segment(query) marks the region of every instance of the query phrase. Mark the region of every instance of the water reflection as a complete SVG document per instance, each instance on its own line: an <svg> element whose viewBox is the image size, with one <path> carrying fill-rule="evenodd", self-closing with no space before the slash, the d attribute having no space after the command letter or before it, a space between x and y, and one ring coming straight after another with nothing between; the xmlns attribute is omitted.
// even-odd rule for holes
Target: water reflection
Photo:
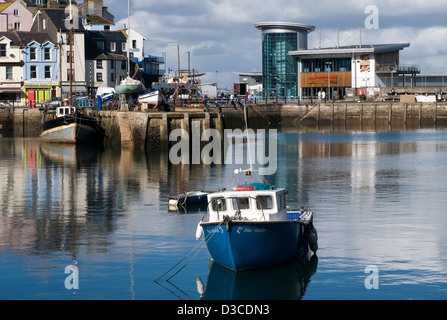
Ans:
<svg viewBox="0 0 447 320"><path fill-rule="evenodd" d="M196 287L188 282L199 274L206 280L205 300L223 295L222 299L262 298L264 289L277 285L272 298L362 298L365 265L378 265L381 277L380 298L387 298L391 287L398 291L401 284L418 286L411 298L430 291L430 298L439 298L446 289L447 243L446 225L447 189L447 132L438 129L402 132L291 132L278 134L278 172L268 178L269 182L288 189L288 205L293 208L303 206L315 211L315 224L319 235L318 272L307 271L291 265L278 272L270 272L257 284L249 274L234 276L214 266L208 271L209 253L203 249L194 261L195 268L185 268L176 280L189 297L196 297ZM83 273L82 293L89 292L92 298L100 297L95 288L105 286L101 279L105 277L116 286L108 290L112 298L128 297L129 277L132 281L132 298L172 298L162 287L148 285L195 246L195 228L204 211L189 208L172 212L168 209L168 195L187 190L215 190L227 186L234 169L241 165L171 165L167 154L136 149L99 148L86 145L77 147L41 144L38 139L4 138L0 138L0 252L3 271L0 275L2 286L8 285L17 298L29 296L18 292L19 288L28 288L39 271L42 279L36 280L32 292L62 294L67 292L63 286L63 269L73 259L79 260L81 269L89 262L97 268L90 277ZM32 269L40 270L26 276L17 270ZM287 273L294 283L286 283L282 275ZM227 286L229 290L218 292L217 285ZM311 274L313 283L304 292ZM398 298L407 296L399 291ZM0 292L0 297L6 297L7 293Z"/></svg>
<svg viewBox="0 0 447 320"><path fill-rule="evenodd" d="M315 254L309 259L303 257L302 259L272 267L238 273L231 272L210 260L210 269L205 289L201 297L204 300L300 300L305 294L308 285L312 276L317 270L318 259Z"/></svg>

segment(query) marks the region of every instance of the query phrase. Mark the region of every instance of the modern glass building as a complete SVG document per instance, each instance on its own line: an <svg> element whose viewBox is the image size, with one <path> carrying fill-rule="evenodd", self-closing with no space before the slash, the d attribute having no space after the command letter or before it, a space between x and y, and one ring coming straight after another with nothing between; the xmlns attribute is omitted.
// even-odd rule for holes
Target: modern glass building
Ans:
<svg viewBox="0 0 447 320"><path fill-rule="evenodd" d="M289 54L290 51L303 50L307 50L307 42L308 34L316 29L314 26L296 23L280 22L261 22L254 24L256 28L262 31L262 62L263 84L263 92L264 96L275 96L291 98L298 96L297 80L298 70L296 59Z"/></svg>

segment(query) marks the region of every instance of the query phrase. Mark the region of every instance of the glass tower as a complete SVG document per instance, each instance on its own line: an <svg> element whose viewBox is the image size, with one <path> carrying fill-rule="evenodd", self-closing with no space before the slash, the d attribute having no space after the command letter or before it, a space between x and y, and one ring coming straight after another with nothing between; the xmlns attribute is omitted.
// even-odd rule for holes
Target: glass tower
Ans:
<svg viewBox="0 0 447 320"><path fill-rule="evenodd" d="M296 97L297 91L297 83L296 79L297 73L297 64L294 58L287 53L291 51L297 50L297 33L269 33L263 35L262 47L263 53L263 81L264 95L271 97L277 95L280 97Z"/></svg>
<svg viewBox="0 0 447 320"><path fill-rule="evenodd" d="M278 22L262 22L255 24L255 27L262 30L262 60L263 82L263 95L269 97L284 97L288 98L297 97L298 92L297 85L297 71L298 67L296 59L289 55L289 52L303 49L307 49L307 34L315 30L314 26L305 25L296 23Z"/></svg>

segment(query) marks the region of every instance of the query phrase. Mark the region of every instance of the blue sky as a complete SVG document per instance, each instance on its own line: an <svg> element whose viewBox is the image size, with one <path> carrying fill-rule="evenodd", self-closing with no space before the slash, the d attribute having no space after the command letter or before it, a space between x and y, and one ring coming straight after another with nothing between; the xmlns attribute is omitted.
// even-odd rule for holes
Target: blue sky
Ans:
<svg viewBox="0 0 447 320"><path fill-rule="evenodd" d="M167 51L167 66L177 70L177 42L180 47L181 68L187 69L187 50L191 51L191 66L201 72L207 72L204 82L218 82L219 87L230 87L237 79L233 71L261 71L261 32L254 27L254 23L264 21L286 21L314 25L317 29L309 35L309 48L318 47L320 30L322 47L333 47L337 41L337 27L339 31L339 42L343 45L356 44L360 43L359 28L362 27L362 44L397 43L411 43L401 54L401 64L419 64L425 74L447 74L447 0L394 0L390 1L374 0L353 0L341 1L319 0L306 1L302 0L170 0L159 1L151 0L131 0L131 26L147 38L145 49L147 54L162 56L162 51ZM114 15L118 26L127 22L127 0L104 0L105 4ZM365 29L365 21L371 13L365 13L365 8L372 4L378 8L378 29Z"/></svg>

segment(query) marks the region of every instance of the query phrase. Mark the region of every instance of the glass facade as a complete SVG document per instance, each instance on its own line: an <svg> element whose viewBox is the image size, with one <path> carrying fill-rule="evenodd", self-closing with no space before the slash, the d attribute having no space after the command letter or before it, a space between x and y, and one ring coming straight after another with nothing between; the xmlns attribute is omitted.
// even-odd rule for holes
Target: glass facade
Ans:
<svg viewBox="0 0 447 320"><path fill-rule="evenodd" d="M325 59L308 59L302 60L302 68L301 72L305 73L312 72L327 72L329 67L331 72L351 72L351 58L327 58Z"/></svg>
<svg viewBox="0 0 447 320"><path fill-rule="evenodd" d="M268 33L263 35L263 40L262 44L263 48L263 82L264 94L270 97L276 95L280 97L297 97L297 83L296 79L297 75L297 64L296 59L289 55L289 51L297 50L297 46L298 34L294 32L289 33Z"/></svg>

